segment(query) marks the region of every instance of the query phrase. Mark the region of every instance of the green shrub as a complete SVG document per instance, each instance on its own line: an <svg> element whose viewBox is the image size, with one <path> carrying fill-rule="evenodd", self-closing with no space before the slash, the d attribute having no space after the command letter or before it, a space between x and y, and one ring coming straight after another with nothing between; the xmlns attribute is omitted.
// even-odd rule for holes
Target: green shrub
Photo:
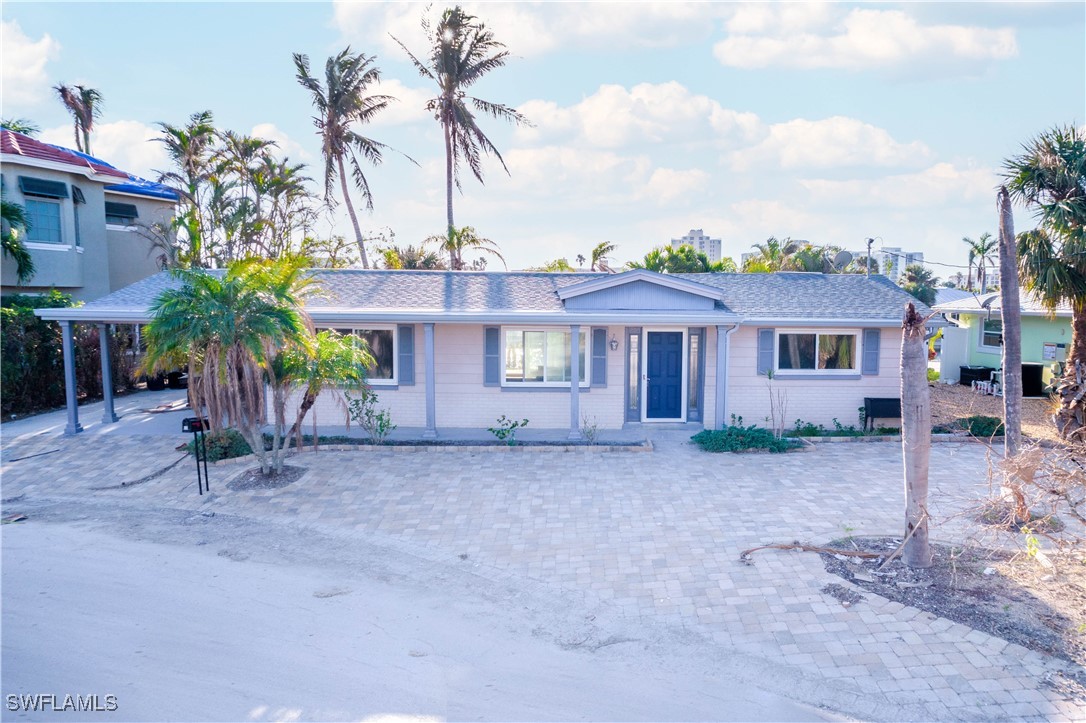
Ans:
<svg viewBox="0 0 1086 723"><path fill-rule="evenodd" d="M814 437L825 436L825 430L823 426L797 419L794 424L794 428L792 431L792 436L807 437Z"/></svg>
<svg viewBox="0 0 1086 723"><path fill-rule="evenodd" d="M4 416L63 406L65 402L61 333L59 323L41 320L33 313L36 308L69 308L75 304L70 295L53 290L43 295L9 295L0 300L0 381L3 389L2 410ZM77 397L101 397L100 357L97 325L76 323L73 327ZM134 387L133 359L122 352L130 343L129 327L118 327L110 337L113 380L116 386Z"/></svg>
<svg viewBox="0 0 1086 723"><path fill-rule="evenodd" d="M204 437L208 462L213 462L245 456L252 453L251 447L236 429L225 429L214 432L206 433ZM194 453L194 442L190 441L187 446L187 450L190 454Z"/></svg>
<svg viewBox="0 0 1086 723"><path fill-rule="evenodd" d="M938 383L940 376L940 372L934 369L928 368L927 371L927 379L929 383Z"/></svg>
<svg viewBox="0 0 1086 723"><path fill-rule="evenodd" d="M1004 427L1003 423L999 418L980 415L975 415L957 420L958 426L974 436L984 438L1000 435L1004 434Z"/></svg>
<svg viewBox="0 0 1086 723"><path fill-rule="evenodd" d="M748 427L738 426L726 426L719 430L703 430L690 439L707 452L739 452L755 450L765 450L772 453L782 453L801 445L796 440L778 439L770 430L753 426Z"/></svg>

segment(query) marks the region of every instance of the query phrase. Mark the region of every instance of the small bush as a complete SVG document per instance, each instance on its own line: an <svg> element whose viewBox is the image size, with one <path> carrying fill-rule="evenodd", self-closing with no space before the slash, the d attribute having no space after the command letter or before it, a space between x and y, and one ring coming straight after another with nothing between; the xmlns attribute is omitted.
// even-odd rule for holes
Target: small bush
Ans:
<svg viewBox="0 0 1086 723"><path fill-rule="evenodd" d="M504 442L510 446L516 446L516 430L527 426L529 422L528 418L517 421L509 419L503 414L497 421L496 426L488 429L497 439Z"/></svg>
<svg viewBox="0 0 1086 723"><path fill-rule="evenodd" d="M999 418L980 415L974 415L957 420L957 424L972 435L978 437L986 438L1004 434L1004 424Z"/></svg>
<svg viewBox="0 0 1086 723"><path fill-rule="evenodd" d="M801 445L798 441L786 439L779 439L770 430L753 426L748 427L738 426L727 426L719 430L703 430L690 439L707 452L740 452L756 450L763 450L773 453L782 453Z"/></svg>
<svg viewBox="0 0 1086 723"><path fill-rule="evenodd" d="M940 376L940 372L934 369L928 368L927 371L927 379L929 383L938 383Z"/></svg>
<svg viewBox="0 0 1086 723"><path fill-rule="evenodd" d="M236 429L226 429L204 434L208 462L213 462L245 456L252 453L251 447ZM191 454L195 454L194 442L190 441L185 449Z"/></svg>
<svg viewBox="0 0 1086 723"><path fill-rule="evenodd" d="M794 428L792 432L792 436L807 437L814 437L825 436L825 430L823 426L797 419L794 424Z"/></svg>

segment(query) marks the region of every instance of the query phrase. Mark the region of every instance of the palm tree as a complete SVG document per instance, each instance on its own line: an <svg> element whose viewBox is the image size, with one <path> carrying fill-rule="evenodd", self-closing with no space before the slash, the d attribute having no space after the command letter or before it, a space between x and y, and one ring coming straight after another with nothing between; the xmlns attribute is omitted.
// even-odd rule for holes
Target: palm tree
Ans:
<svg viewBox="0 0 1086 723"><path fill-rule="evenodd" d="M435 235L428 237L423 244L435 243L448 253L451 261L451 269L455 271L466 270L463 255L465 250L489 254L501 260L503 264L507 266L497 244L491 240L479 236L473 227L469 226L459 228L451 227L445 236ZM473 270L480 267L479 261L483 262L481 266L485 267L485 259L478 259L470 265Z"/></svg>
<svg viewBox="0 0 1086 723"><path fill-rule="evenodd" d="M191 408L204 412L213 431L232 425L241 433L259 459L263 473L271 473L273 462L266 454L262 431L266 420L264 396L265 379L274 387L276 381L266 376L279 349L306 342L308 323L300 305L302 290L302 262L296 258L272 262L244 261L231 264L223 276L198 269L182 269L174 272L182 283L180 287L162 292L151 307L153 319L147 327L148 349L143 368L152 372L187 364L190 382L189 393Z"/></svg>
<svg viewBox="0 0 1086 723"><path fill-rule="evenodd" d="M36 271L32 256L21 238L22 234L29 226L24 207L16 203L4 199L0 196L0 244L2 244L2 255L10 257L16 263L16 276L19 284L24 284L31 279Z"/></svg>
<svg viewBox="0 0 1086 723"><path fill-rule="evenodd" d="M654 249L647 253L642 261L634 261L627 264L627 269L643 269L663 273L701 273L736 272L736 267L734 261L728 257L718 262L710 262L706 254L695 249L692 245L685 244L675 248L668 246Z"/></svg>
<svg viewBox="0 0 1086 723"><path fill-rule="evenodd" d="M380 71L374 63L375 58L361 53L353 54L349 47L326 60L324 84L311 75L308 55L293 54L297 81L309 92L317 114L312 118L322 141L322 157L324 164L324 192L326 201L332 203L332 185L338 177L340 190L354 229L363 268L370 268L369 260L361 230L348 188L347 171L348 165L356 188L360 191L368 209L373 210L372 193L359 161L359 155L375 166L381 163L387 146L352 130L351 125L369 123L395 99L389 96L367 94L368 89L380 80Z"/></svg>
<svg viewBox="0 0 1086 723"><path fill-rule="evenodd" d="M393 245L381 251L385 269L406 270L441 270L447 268L445 262L431 246L432 242L428 239L417 247L410 244L404 247Z"/></svg>
<svg viewBox="0 0 1086 723"><path fill-rule="evenodd" d="M617 250L617 244L606 242L601 242L592 249L591 256L591 271L609 271L607 260L609 256Z"/></svg>
<svg viewBox="0 0 1086 723"><path fill-rule="evenodd" d="M453 186L462 191L460 176L460 163L465 162L478 181L483 182L481 154L494 155L508 174L508 169L499 151L479 127L472 109L518 125L530 125L527 119L513 108L466 95L466 90L477 83L488 73L505 65L509 55L504 44L495 40L492 32L482 23L458 6L445 10L432 34L430 56L426 63L420 61L398 38L393 38L408 55L421 75L437 83L439 95L427 102L426 109L433 112L443 131L446 160L447 229L450 239L455 229L453 207ZM462 259L450 256L450 268L463 268ZM424 20L423 30L430 34L429 23Z"/></svg>
<svg viewBox="0 0 1086 723"><path fill-rule="evenodd" d="M906 267L899 281L902 288L926 305L930 306L935 303L936 291L940 280L931 271L920 264L912 264Z"/></svg>
<svg viewBox="0 0 1086 723"><path fill-rule="evenodd" d="M216 135L211 111L201 111L190 116L188 123L182 126L175 126L162 122L156 123L162 135L155 140L163 144L174 169L159 172L158 181L171 186L181 197L182 210L175 219L175 226L186 233L187 248L179 256L178 260L183 266L204 267L210 259L211 245L204 211L206 194L212 174L212 154Z"/></svg>
<svg viewBox="0 0 1086 723"><path fill-rule="evenodd" d="M909 567L926 568L932 565L932 556L929 543L927 505L931 443L931 420L930 391L927 379L928 348L924 341L927 319L917 312L913 304L909 303L904 316L901 352L902 434L906 499L906 537L902 559Z"/></svg>
<svg viewBox="0 0 1086 723"><path fill-rule="evenodd" d="M58 98L73 117L74 131L77 150L91 155L90 137L95 121L101 116L103 96L98 90L80 85L69 86L62 83L53 88Z"/></svg>
<svg viewBox="0 0 1086 723"><path fill-rule="evenodd" d="M987 270L989 262L994 262L998 252L998 243L990 233L986 232L981 234L976 241L968 237L963 237L962 241L969 246L969 260L970 282L969 289L972 290L972 270L975 264L977 270L977 281L980 286L981 293L985 293L987 289Z"/></svg>
<svg viewBox="0 0 1086 723"><path fill-rule="evenodd" d="M759 252L744 264L744 272L757 272L765 268L770 272L777 272L791 269L793 265L792 256L802 248L801 244L788 238L780 240L771 235L764 243L751 245Z"/></svg>
<svg viewBox="0 0 1086 723"><path fill-rule="evenodd" d="M0 119L0 125L5 129L31 137L36 137L40 132L40 127L34 122L24 118Z"/></svg>
<svg viewBox="0 0 1086 723"><path fill-rule="evenodd" d="M1081 401L1086 389L1086 134L1074 125L1050 129L1025 144L1022 153L1004 161L1004 174L1011 197L1036 212L1039 224L1036 230L1020 234L1017 238L1019 274L1025 288L1034 294L1051 313L1062 303L1069 303L1072 309L1072 328L1071 347L1065 367L1065 376L1057 385L1057 393L1061 400L1061 407L1057 415L1057 425L1062 435L1074 439L1086 439L1086 412Z"/></svg>

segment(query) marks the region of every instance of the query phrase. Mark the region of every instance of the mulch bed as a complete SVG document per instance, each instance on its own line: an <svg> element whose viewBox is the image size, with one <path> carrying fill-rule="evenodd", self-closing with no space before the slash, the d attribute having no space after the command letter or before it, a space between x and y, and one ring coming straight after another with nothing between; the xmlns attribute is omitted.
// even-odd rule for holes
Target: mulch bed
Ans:
<svg viewBox="0 0 1086 723"><path fill-rule="evenodd" d="M281 473L277 474L266 475L257 467L244 471L229 482L226 487L233 491L265 490L282 488L295 482L303 476L308 470L304 468L285 464Z"/></svg>
<svg viewBox="0 0 1086 723"><path fill-rule="evenodd" d="M934 566L924 570L910 569L897 557L881 571L877 570L884 560L899 547L902 539L852 537L830 543L828 547L850 551L877 552L883 556L873 559L821 553L826 570L873 594L934 614L1011 642L1082 666L1086 664L1086 562L1071 556L1053 559L1054 565L1048 568L1030 556L974 547L954 547L934 543ZM1079 679L1065 682L1086 702L1086 673L1080 673ZM842 600L840 585L829 585L826 593ZM853 598L848 604L859 604Z"/></svg>
<svg viewBox="0 0 1086 723"><path fill-rule="evenodd" d="M932 384L931 389L932 426L949 425L962 418L977 415L1003 418L1003 398L990 395L978 394L969 387L960 385ZM1047 397L1043 398L1022 398L1022 431L1027 437L1052 441L1059 441L1059 437L1052 419L1054 403Z"/></svg>

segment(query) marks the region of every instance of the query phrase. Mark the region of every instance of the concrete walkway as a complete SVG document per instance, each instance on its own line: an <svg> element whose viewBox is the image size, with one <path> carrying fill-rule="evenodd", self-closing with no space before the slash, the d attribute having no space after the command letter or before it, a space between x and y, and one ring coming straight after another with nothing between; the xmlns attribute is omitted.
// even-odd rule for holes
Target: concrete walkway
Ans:
<svg viewBox="0 0 1086 723"><path fill-rule="evenodd" d="M864 718L888 720L1001 719L1082 720L1081 702L1061 700L1043 681L1067 664L941 618L865 593L865 601L848 608L819 591L826 583L843 581L826 573L817 554L764 551L751 566L738 562L739 551L761 544L797 540L820 543L845 535L901 535L903 506L900 446L890 443L821 445L814 452L779 455L708 455L685 443L687 433L658 434L654 453L402 451L304 453L291 462L308 469L300 481L279 490L231 492L224 486L243 466L213 466L210 496L197 497L192 461L173 449L187 437L178 433L156 436L129 433L61 438L53 434L22 434L3 441L2 498L81 500L222 513L328 531L363 542L399 543L443 559L468 559L486 569L578 596L586 606L610 609L630 620L674 626L712 639L720 648L755 657L790 675L780 677L797 699ZM956 541L965 533L953 516L964 504L987 494L987 449L977 444L936 444L932 455L931 505L935 540ZM128 486L179 460L177 466L135 486Z"/></svg>

